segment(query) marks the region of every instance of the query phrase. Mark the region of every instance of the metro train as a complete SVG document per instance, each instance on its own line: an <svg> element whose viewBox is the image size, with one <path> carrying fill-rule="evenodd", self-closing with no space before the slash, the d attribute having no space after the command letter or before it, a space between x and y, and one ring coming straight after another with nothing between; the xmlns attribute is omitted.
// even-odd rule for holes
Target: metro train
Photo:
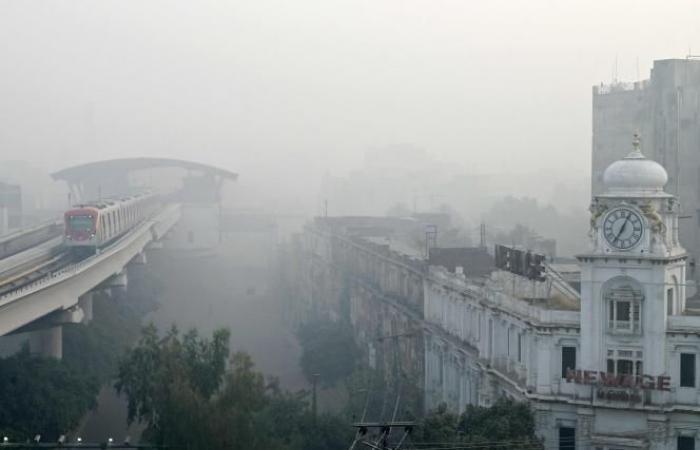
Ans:
<svg viewBox="0 0 700 450"><path fill-rule="evenodd" d="M75 254L94 254L99 249L109 244L126 233L137 225L150 217L158 208L158 197L151 193L144 193L128 197L113 199L107 199L76 205L64 214L65 227L64 236L64 245L69 248Z"/></svg>

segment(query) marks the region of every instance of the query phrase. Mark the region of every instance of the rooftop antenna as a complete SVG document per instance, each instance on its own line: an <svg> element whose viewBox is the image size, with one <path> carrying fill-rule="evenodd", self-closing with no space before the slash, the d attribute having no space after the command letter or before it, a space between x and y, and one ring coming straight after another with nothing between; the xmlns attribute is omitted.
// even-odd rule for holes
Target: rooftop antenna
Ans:
<svg viewBox="0 0 700 450"><path fill-rule="evenodd" d="M636 67L637 77L637 81L641 81L639 65L639 58L637 55L636 62Z"/></svg>

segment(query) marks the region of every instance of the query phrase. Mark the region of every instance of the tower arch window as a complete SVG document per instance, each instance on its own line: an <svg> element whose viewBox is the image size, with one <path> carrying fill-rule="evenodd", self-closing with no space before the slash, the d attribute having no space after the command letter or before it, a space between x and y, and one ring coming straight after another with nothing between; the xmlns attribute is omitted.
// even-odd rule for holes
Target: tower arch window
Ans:
<svg viewBox="0 0 700 450"><path fill-rule="evenodd" d="M674 314L674 289L672 288L667 288L666 291L666 299L667 311L667 315L670 316Z"/></svg>
<svg viewBox="0 0 700 450"><path fill-rule="evenodd" d="M607 313L608 331L614 333L640 333L643 301L643 292L640 284L631 278L627 277L618 277L609 281L604 285L603 294L603 299L606 305Z"/></svg>

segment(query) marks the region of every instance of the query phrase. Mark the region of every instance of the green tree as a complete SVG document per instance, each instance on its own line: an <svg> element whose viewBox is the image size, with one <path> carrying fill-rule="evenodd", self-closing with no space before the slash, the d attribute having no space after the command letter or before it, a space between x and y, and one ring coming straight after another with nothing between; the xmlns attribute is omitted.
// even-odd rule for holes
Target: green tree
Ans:
<svg viewBox="0 0 700 450"><path fill-rule="evenodd" d="M316 419L309 412L305 392L293 394L281 390L275 380L266 381L261 373L255 371L252 359L246 353L236 353L228 360L229 333L224 330L216 330L211 339L200 338L194 330L182 335L174 327L162 339L153 325L145 328L137 345L120 362L117 389L127 395L129 420L137 420L146 424L145 439L156 444L176 446L190 450L264 450L318 450L342 447L348 440L349 424L337 416L324 415Z"/></svg>
<svg viewBox="0 0 700 450"><path fill-rule="evenodd" d="M359 354L359 350L354 340L352 329L344 323L318 319L309 322L301 326L298 332L298 336L302 349L300 365L307 380L313 381L315 374L319 375L320 381L327 386L332 386L337 382L346 378L352 374Z"/></svg>
<svg viewBox="0 0 700 450"><path fill-rule="evenodd" d="M506 445L513 449L525 449L542 448L540 440L535 436L535 426L533 414L528 404L500 398L495 404L490 407L468 406L466 411L459 415L449 412L444 404L427 414L420 423L417 435L417 442L465 443L476 444L482 444L484 448L502 449Z"/></svg>
<svg viewBox="0 0 700 450"><path fill-rule="evenodd" d="M467 442L460 431L460 415L449 412L444 404L441 404L436 410L432 411L424 417L420 424L421 437L424 442Z"/></svg>
<svg viewBox="0 0 700 450"><path fill-rule="evenodd" d="M102 293L94 292L93 297L93 320L88 324L69 324L63 326L63 360L72 370L95 377L100 384L109 383L116 377L119 358L138 338L141 327L140 322L141 312L133 302L128 302L123 299L113 300Z"/></svg>
<svg viewBox="0 0 700 450"><path fill-rule="evenodd" d="M273 440L287 450L326 450L346 448L352 438L353 430L349 425L349 421L343 416L327 413L321 414L315 419L309 408L308 400L308 392L303 391L292 393L280 390L274 383L269 387L269 400L267 405L258 417L258 426L264 430L268 430Z"/></svg>
<svg viewBox="0 0 700 450"><path fill-rule="evenodd" d="M99 385L94 377L72 370L63 362L50 358L43 358L31 355L27 346L15 355L0 360L0 433L15 440L23 440L40 434L43 439L53 440L75 428L85 413L94 406Z"/></svg>
<svg viewBox="0 0 700 450"><path fill-rule="evenodd" d="M460 418L460 429L473 440L504 441L536 441L534 417L528 403L501 399L489 408L479 407L470 405Z"/></svg>
<svg viewBox="0 0 700 450"><path fill-rule="evenodd" d="M182 335L174 326L161 340L154 325L144 328L139 344L127 353L120 363L116 388L128 397L128 421L137 420L146 424L145 438L157 444L173 444L190 441L191 433L203 440L208 434L206 428L217 424L209 421L210 413L220 399L212 397L220 387L224 377L229 350L228 346L229 334L228 330L216 330L211 339L200 339L195 330ZM241 356L231 361L234 374L247 370L250 364ZM247 395L254 396L256 392L251 390ZM221 395L232 395L229 391Z"/></svg>

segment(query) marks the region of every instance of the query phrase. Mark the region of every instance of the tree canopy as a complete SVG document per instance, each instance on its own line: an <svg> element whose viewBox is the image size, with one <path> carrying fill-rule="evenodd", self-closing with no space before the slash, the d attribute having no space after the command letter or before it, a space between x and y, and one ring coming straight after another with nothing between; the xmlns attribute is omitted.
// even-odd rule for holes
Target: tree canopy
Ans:
<svg viewBox="0 0 700 450"><path fill-rule="evenodd" d="M322 320L318 319L309 322L301 326L298 332L298 336L302 349L301 364L302 370L307 380L312 381L315 375L318 374L320 381L327 386L333 385L337 382L345 379L353 373L359 353L350 326L340 321Z"/></svg>
<svg viewBox="0 0 700 450"><path fill-rule="evenodd" d="M214 332L211 338L201 338L195 330L182 334L174 328L161 338L154 326L145 328L137 345L120 362L117 390L127 396L129 420L138 420L147 426L142 438L155 444L176 446L190 450L244 449L249 450L319 450L341 446L348 441L349 425L338 417L327 415L314 419L309 411L304 392L293 394L281 390L275 380L267 380L256 370L249 355L239 352L229 357L229 332L221 329Z"/></svg>
<svg viewBox="0 0 700 450"><path fill-rule="evenodd" d="M0 430L3 435L19 441L41 434L42 440L53 439L74 429L86 413L94 407L101 384L112 380L115 375L119 356L138 335L141 304L137 302L115 301L102 294L94 293L94 320L89 324L63 324L63 360L49 359L30 354L27 348L12 356L0 360Z"/></svg>
<svg viewBox="0 0 700 450"><path fill-rule="evenodd" d="M31 355L26 345L20 352L0 361L0 433L15 440L21 441L39 434L45 439L53 440L75 428L85 413L95 405L95 398L100 386L94 377L71 369L60 361L50 358L43 358Z"/></svg>
<svg viewBox="0 0 700 450"><path fill-rule="evenodd" d="M429 412L421 422L416 438L416 442L467 443L481 444L488 448L489 444L493 444L493 448L504 448L505 443L512 449L524 448L531 449L541 447L540 442L535 435L535 428L534 417L528 404L505 399L500 399L490 407L468 406L465 412L460 415L449 412L444 405L433 411Z"/></svg>

